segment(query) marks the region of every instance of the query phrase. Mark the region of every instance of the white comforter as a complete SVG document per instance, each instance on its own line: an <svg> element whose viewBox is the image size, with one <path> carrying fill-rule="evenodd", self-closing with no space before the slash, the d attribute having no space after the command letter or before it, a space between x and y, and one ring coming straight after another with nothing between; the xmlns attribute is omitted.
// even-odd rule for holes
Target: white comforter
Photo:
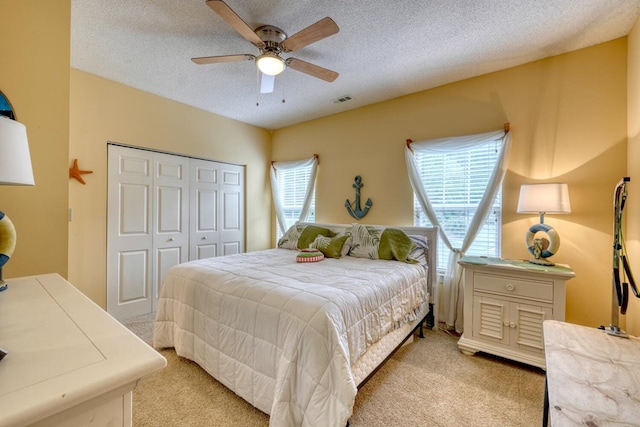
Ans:
<svg viewBox="0 0 640 427"><path fill-rule="evenodd" d="M351 414L357 389L350 367L379 338L403 323L415 319L414 311L428 298L425 269L420 265L347 257L311 263L295 263L296 251L281 249L270 250L199 260L175 266L168 273L161 290L154 332L155 348L174 347L178 355L193 360L219 381L260 410L270 415L270 426L344 426Z"/></svg>

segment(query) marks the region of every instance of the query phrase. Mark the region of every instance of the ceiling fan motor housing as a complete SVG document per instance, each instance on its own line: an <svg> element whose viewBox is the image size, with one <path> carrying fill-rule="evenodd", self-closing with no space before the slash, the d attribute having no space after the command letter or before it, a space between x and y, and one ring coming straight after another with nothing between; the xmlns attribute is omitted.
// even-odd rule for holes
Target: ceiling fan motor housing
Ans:
<svg viewBox="0 0 640 427"><path fill-rule="evenodd" d="M280 53L282 49L280 45L287 37L286 33L284 31L277 27L269 25L259 26L255 31L256 35L264 42L264 46L260 49L264 52L269 52Z"/></svg>

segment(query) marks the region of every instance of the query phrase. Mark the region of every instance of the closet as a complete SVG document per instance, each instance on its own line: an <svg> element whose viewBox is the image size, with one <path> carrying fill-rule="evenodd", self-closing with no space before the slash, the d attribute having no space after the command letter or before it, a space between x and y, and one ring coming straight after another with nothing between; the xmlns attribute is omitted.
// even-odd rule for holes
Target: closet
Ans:
<svg viewBox="0 0 640 427"><path fill-rule="evenodd" d="M118 145L110 143L108 147L107 264L107 311L117 319L125 319L156 311L159 288L169 268L185 261L244 252L245 233L244 192L245 166L228 164Z"/></svg>

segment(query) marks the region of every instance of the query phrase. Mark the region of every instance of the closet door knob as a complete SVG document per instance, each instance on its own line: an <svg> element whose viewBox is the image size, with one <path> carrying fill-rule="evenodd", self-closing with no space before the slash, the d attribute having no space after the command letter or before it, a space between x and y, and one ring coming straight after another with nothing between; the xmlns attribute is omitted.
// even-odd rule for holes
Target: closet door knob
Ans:
<svg viewBox="0 0 640 427"><path fill-rule="evenodd" d="M175 240L172 236L171 238L168 239L169 242L171 242Z"/></svg>
<svg viewBox="0 0 640 427"><path fill-rule="evenodd" d="M203 236L202 239L203 240L207 240L207 236Z"/></svg>

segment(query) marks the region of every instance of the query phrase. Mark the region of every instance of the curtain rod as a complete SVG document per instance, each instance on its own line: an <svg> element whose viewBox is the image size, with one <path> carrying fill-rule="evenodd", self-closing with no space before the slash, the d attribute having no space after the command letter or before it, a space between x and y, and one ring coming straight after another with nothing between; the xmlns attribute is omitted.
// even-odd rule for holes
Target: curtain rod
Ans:
<svg viewBox="0 0 640 427"><path fill-rule="evenodd" d="M318 165L319 163L319 155L314 153L313 156L314 159L318 160ZM277 162L274 160L273 160L271 161L271 165L272 165Z"/></svg>
<svg viewBox="0 0 640 427"><path fill-rule="evenodd" d="M503 125L505 136L510 130L510 123L508 122ZM410 139L406 139L406 142L407 148L413 152L410 145L411 144L414 142Z"/></svg>

